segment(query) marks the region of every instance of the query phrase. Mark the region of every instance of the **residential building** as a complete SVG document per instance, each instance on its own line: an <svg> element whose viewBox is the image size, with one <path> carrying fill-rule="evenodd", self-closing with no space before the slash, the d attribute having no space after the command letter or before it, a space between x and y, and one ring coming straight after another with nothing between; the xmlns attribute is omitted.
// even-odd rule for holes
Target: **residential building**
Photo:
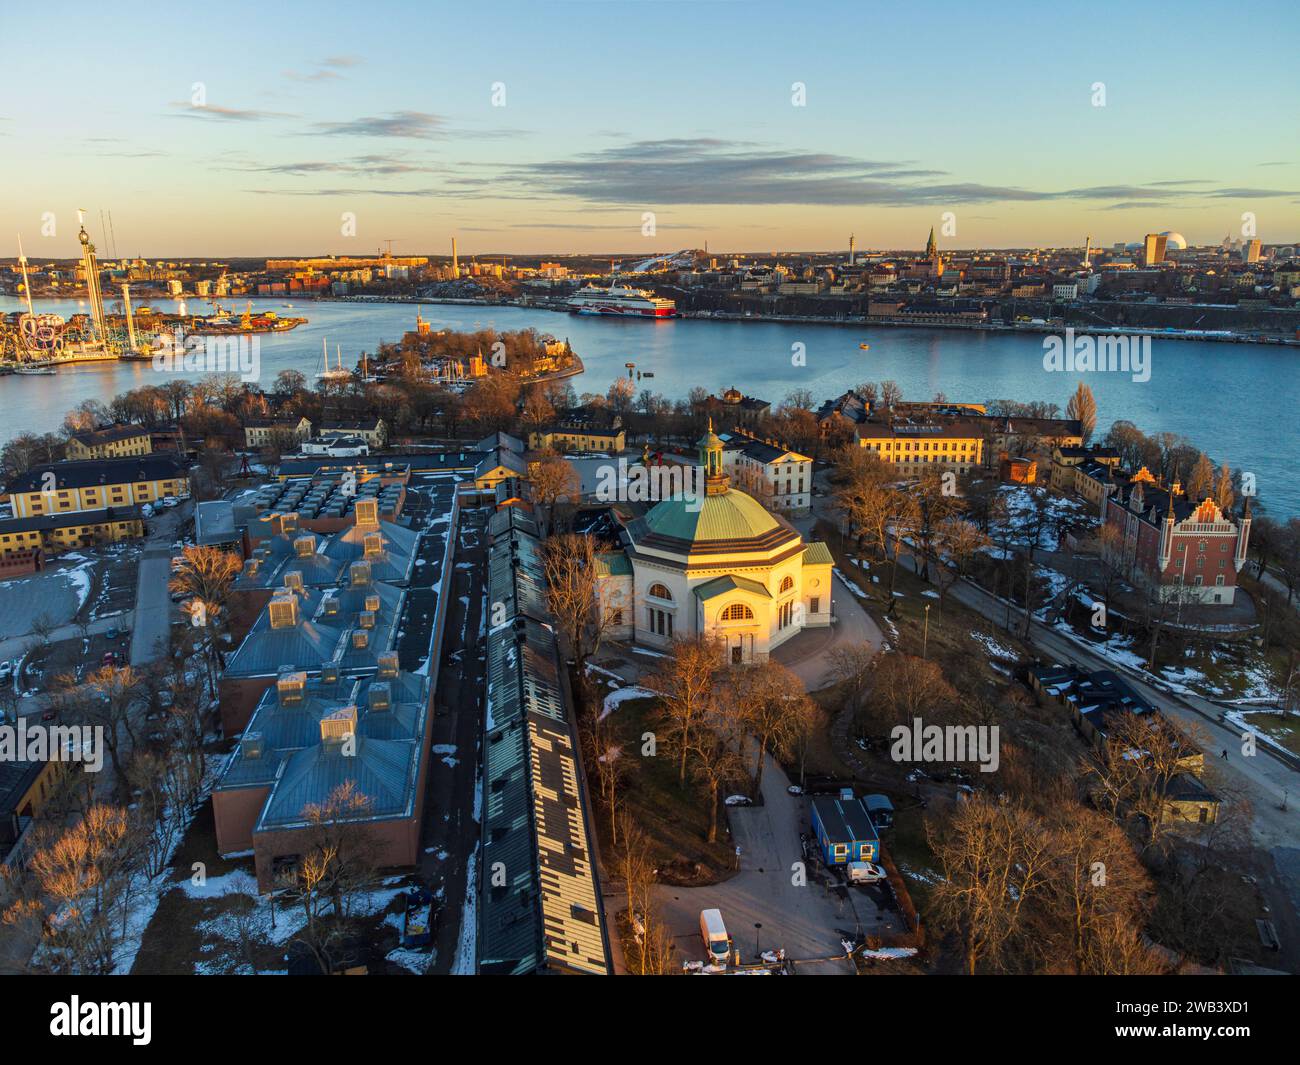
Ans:
<svg viewBox="0 0 1300 1065"><path fill-rule="evenodd" d="M247 422L244 427L246 448L259 449L273 443L291 438L300 443L311 438L313 427L311 421L304 416L287 416L282 418L260 419L253 419Z"/></svg>
<svg viewBox="0 0 1300 1065"><path fill-rule="evenodd" d="M916 478L929 470L951 471L963 474L979 467L983 464L986 433L983 425L965 418L931 418L893 417L887 413L878 420L873 419L854 426L854 433L859 446L870 450L882 460L891 464L900 476Z"/></svg>
<svg viewBox="0 0 1300 1065"><path fill-rule="evenodd" d="M117 425L106 428L75 433L69 437L66 448L66 457L70 460L80 460L129 457L148 454L153 451L151 430L138 426Z"/></svg>
<svg viewBox="0 0 1300 1065"><path fill-rule="evenodd" d="M734 435L722 434L724 442L724 469L738 488L755 497L769 509L788 515L801 515L809 513L814 463L811 458L779 445L775 441L758 440L739 433Z"/></svg>
<svg viewBox="0 0 1300 1065"><path fill-rule="evenodd" d="M558 425L535 430L529 434L529 447L534 450L552 449L561 451L622 452L626 445L626 436L623 427L599 428L594 426L576 427L566 427Z"/></svg>
<svg viewBox="0 0 1300 1065"><path fill-rule="evenodd" d="M1120 534L1119 560L1132 582L1154 589L1161 599L1224 605L1234 602L1237 574L1246 562L1251 522L1249 499L1239 517L1223 511L1211 497L1197 503L1187 498L1178 482L1162 488L1144 468L1106 497L1104 521Z"/></svg>
<svg viewBox="0 0 1300 1065"><path fill-rule="evenodd" d="M164 497L188 498L189 486L185 463L178 455L151 453L137 457L75 461L36 466L10 480L7 487L15 517L34 517L71 511L93 511L155 502Z"/></svg>
<svg viewBox="0 0 1300 1065"><path fill-rule="evenodd" d="M71 550L142 537L145 530L140 506L129 505L92 511L74 511L0 520L0 556L16 555L39 548L44 556L53 556Z"/></svg>
<svg viewBox="0 0 1300 1065"><path fill-rule="evenodd" d="M386 424L381 416L367 419L343 419L335 417L326 417L323 421L319 435L324 438L333 437L356 437L362 439L373 449L382 449L386 444L388 432Z"/></svg>

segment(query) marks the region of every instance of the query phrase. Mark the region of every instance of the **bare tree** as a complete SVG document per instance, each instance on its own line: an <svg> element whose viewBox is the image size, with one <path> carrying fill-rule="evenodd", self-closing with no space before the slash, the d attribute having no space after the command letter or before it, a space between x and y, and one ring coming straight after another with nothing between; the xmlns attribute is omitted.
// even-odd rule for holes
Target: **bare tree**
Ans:
<svg viewBox="0 0 1300 1065"><path fill-rule="evenodd" d="M691 742L691 733L697 722L713 705L714 677L721 667L720 649L716 641L705 634L692 637L675 637L669 656L648 682L651 688L660 693L659 708L665 738L671 747L677 749L679 761L679 784L685 787L687 775L687 758Z"/></svg>
<svg viewBox="0 0 1300 1065"><path fill-rule="evenodd" d="M128 813L120 807L97 805L87 810L84 817L47 846L34 850L28 863L33 875L33 895L15 902L3 915L4 924L19 925L32 918L40 922L43 939L60 973L101 974L111 972L118 935L117 913L128 879L126 864L127 849L123 846L128 830Z"/></svg>
<svg viewBox="0 0 1300 1065"><path fill-rule="evenodd" d="M1082 437L1085 444L1090 440L1096 428L1097 414L1097 405L1090 387L1081 380L1067 404L1065 418L1080 421Z"/></svg>
<svg viewBox="0 0 1300 1065"><path fill-rule="evenodd" d="M943 874L931 897L937 923L960 936L967 974L974 975L981 966L996 971L1005 970L1012 947L1020 947L1028 930L1027 913L1045 886L1051 859L1047 834L1039 821L1027 808L1016 802L1003 803L978 792L957 805L945 827L932 820L926 823L927 837Z"/></svg>
<svg viewBox="0 0 1300 1065"><path fill-rule="evenodd" d="M529 463L529 487L532 501L543 509L544 517L542 532L545 537L550 531L553 525L557 503L564 502L574 506L581 498L581 480L576 470L568 460L553 450L547 450L540 453L539 457Z"/></svg>
<svg viewBox="0 0 1300 1065"><path fill-rule="evenodd" d="M600 608L597 580L596 550L594 541L588 537L570 533L552 537L543 543L542 559L547 585L548 606L567 642L576 664L580 683L585 684L587 659L598 651L609 620Z"/></svg>

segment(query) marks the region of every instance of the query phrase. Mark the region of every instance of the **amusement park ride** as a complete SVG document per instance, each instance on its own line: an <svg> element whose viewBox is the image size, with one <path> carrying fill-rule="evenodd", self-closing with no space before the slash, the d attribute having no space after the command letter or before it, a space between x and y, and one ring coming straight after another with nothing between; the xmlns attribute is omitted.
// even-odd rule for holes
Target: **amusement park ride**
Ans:
<svg viewBox="0 0 1300 1065"><path fill-rule="evenodd" d="M243 334L286 331L306 322L305 318L280 317L273 312L253 313L251 303L242 314L235 315L216 304L212 316L159 314L145 307L133 314L129 285L122 282L121 312L110 317L105 312L95 247L85 229L83 213L78 238L82 248L81 266L87 282L85 295L89 313L75 313L66 320L59 314L34 312L26 258L19 238L19 256L27 311L12 315L0 315L0 372L53 374L55 365L77 362L151 358L161 334L172 334L177 328L194 335Z"/></svg>

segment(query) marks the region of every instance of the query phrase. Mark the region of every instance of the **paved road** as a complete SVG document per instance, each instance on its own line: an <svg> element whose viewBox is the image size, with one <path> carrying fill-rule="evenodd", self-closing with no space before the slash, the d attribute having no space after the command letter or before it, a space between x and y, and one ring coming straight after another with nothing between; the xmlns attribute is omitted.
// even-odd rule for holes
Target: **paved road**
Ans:
<svg viewBox="0 0 1300 1065"><path fill-rule="evenodd" d="M137 584L136 605L130 655L130 665L134 667L144 666L158 659L167 650L172 605L168 588L172 550L169 544L151 543L144 551L139 562Z"/></svg>
<svg viewBox="0 0 1300 1065"><path fill-rule="evenodd" d="M1252 758L1241 755L1242 737L1236 729L1218 722L1222 707L1202 697L1167 692L1153 686L1139 673L1093 652L1087 645L1032 620L1028 635L1043 659L1054 662L1075 662L1093 669L1110 669L1125 676L1138 694L1172 718L1196 727L1209 737L1207 758L1225 749L1230 757L1214 761L1231 789L1249 801L1252 814L1251 837L1259 849L1259 864L1253 869L1284 943L1284 964L1300 964L1300 801L1300 775L1292 764L1261 743ZM999 625L1006 624L1007 604L978 586L962 580L951 587L947 595ZM814 506L827 521L837 522L828 498L814 498ZM1018 633L1024 631L1024 610L1012 606L1010 622ZM902 560L915 573L919 567L913 555L907 553Z"/></svg>
<svg viewBox="0 0 1300 1065"><path fill-rule="evenodd" d="M825 960L844 953L841 940L888 931L892 927L875 902L875 892L826 886L810 876L803 885L797 884L792 864L803 860L799 832L808 830L808 799L788 794L789 781L779 764L768 756L763 781L763 806L727 808L734 842L741 846L740 871L724 883L691 889L660 884L656 889L664 917L681 957L703 961L704 955L699 929L699 915L703 909L718 908L744 964L756 962L756 946L765 951L783 947L791 960L810 963L795 966L800 974L852 974L855 968L847 959ZM901 920L895 911L894 924L901 929Z"/></svg>

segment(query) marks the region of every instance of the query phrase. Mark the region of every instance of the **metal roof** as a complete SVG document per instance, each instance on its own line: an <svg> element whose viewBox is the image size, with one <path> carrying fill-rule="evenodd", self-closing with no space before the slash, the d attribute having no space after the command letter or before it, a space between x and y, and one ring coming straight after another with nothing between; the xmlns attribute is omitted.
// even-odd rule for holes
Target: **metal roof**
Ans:
<svg viewBox="0 0 1300 1065"><path fill-rule="evenodd" d="M806 546L803 556L803 565L817 565L822 564L833 565L833 557L827 544L820 541L815 541Z"/></svg>
<svg viewBox="0 0 1300 1065"><path fill-rule="evenodd" d="M481 973L522 974L548 969L606 975L611 969L576 736L565 705L556 637L546 617L537 541L508 520L496 522L500 532L489 551L489 581L491 601L505 603L509 618L487 635L487 707L483 753L483 816L478 918L478 968Z"/></svg>
<svg viewBox="0 0 1300 1065"><path fill-rule="evenodd" d="M705 601L735 591L744 591L761 597L770 599L771 595L765 586L753 580L733 575L725 575L701 584L694 589L694 593L700 600Z"/></svg>

